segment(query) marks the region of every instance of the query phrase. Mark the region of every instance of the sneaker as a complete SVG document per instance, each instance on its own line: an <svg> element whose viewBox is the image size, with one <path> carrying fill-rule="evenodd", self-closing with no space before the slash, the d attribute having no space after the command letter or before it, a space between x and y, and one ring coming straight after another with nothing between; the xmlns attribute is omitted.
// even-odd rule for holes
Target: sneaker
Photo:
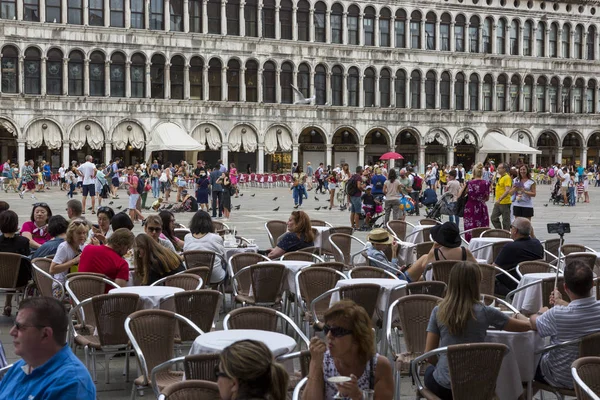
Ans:
<svg viewBox="0 0 600 400"><path fill-rule="evenodd" d="M21 199L25 198L23 197L23 193L20 193L19 191L19 195Z"/></svg>

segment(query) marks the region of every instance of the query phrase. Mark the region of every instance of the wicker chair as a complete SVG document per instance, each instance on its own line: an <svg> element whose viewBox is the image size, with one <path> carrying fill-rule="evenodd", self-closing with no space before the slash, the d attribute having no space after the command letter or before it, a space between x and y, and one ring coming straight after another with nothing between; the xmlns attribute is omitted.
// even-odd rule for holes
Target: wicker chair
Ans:
<svg viewBox="0 0 600 400"><path fill-rule="evenodd" d="M434 226L440 224L441 224L441 222L437 220L429 218L419 219L419 225L423 226L425 225L429 225Z"/></svg>
<svg viewBox="0 0 600 400"><path fill-rule="evenodd" d="M315 254L302 251L296 251L290 252L284 254L281 258L281 260L294 261L304 261L312 263L319 262L324 262L324 260L320 257Z"/></svg>
<svg viewBox="0 0 600 400"><path fill-rule="evenodd" d="M549 239L545 241L544 240L543 246L544 244L545 261L549 263L558 259L559 255L560 240L561 239L558 238L554 239Z"/></svg>
<svg viewBox="0 0 600 400"><path fill-rule="evenodd" d="M142 391L151 384L155 390L155 394L158 398L161 389L173 383L182 382L183 372L158 369L154 371L155 367L173 358L176 321L181 325L186 324L196 331L198 335L204 333L188 319L178 314L164 310L142 310L131 313L124 322L125 331L134 349L142 375L134 380L132 388L132 398L135 398L138 391Z"/></svg>
<svg viewBox="0 0 600 400"><path fill-rule="evenodd" d="M406 236L406 241L409 241L409 239L410 238L417 235L421 232L422 238L422 242L426 242L431 241L431 230L433 227L433 225L426 225L422 227L422 228L414 230ZM414 238L410 240L410 241L415 242L416 242L417 238Z"/></svg>
<svg viewBox="0 0 600 400"><path fill-rule="evenodd" d="M366 243L355 237L354 236L342 233L329 234L329 240L332 250L334 254L335 261L344 263L345 264L350 264L352 258L351 255L352 242L354 241L359 243L362 249L366 246Z"/></svg>
<svg viewBox="0 0 600 400"><path fill-rule="evenodd" d="M415 246L416 248L416 255L417 259L418 259L424 255L426 255L430 252L433 247L434 243L433 241L427 241L425 242L419 243Z"/></svg>
<svg viewBox="0 0 600 400"><path fill-rule="evenodd" d="M313 327L318 330L322 329L322 322L319 321L317 310L317 304L325 299L328 306L331 298L330 297L333 293L338 292L340 300L348 299L363 307L369 316L374 317L377 309L377 305L380 293L381 287L376 284L364 283L366 284L361 284L345 285L341 287L336 287L323 293L314 299L311 303L311 312L315 320Z"/></svg>
<svg viewBox="0 0 600 400"><path fill-rule="evenodd" d="M312 264L310 267L315 267L330 268L338 271L343 273L343 271L349 268L344 264L340 262L335 262L331 261L333 262L325 262Z"/></svg>
<svg viewBox="0 0 600 400"><path fill-rule="evenodd" d="M329 227L329 228L333 227L330 223L322 220L311 219L311 226L316 227Z"/></svg>
<svg viewBox="0 0 600 400"><path fill-rule="evenodd" d="M219 365L219 353L208 353L206 354L199 354L189 355L184 357L184 371L186 378L192 380L217 381L217 378L214 373L215 367Z"/></svg>
<svg viewBox="0 0 600 400"><path fill-rule="evenodd" d="M415 358L425 351L426 337L427 335L426 330L430 317L432 311L441 300L439 297L418 294L403 297L393 302L388 309L385 327L386 339L395 361L395 388L396 398L400 398L400 376L402 372L408 373L407 365ZM406 349L403 351L401 347L401 336L403 336Z"/></svg>
<svg viewBox="0 0 600 400"><path fill-rule="evenodd" d="M596 262L597 258L596 253L580 253L574 254L572 253L565 256L564 265L567 265L575 261L582 262L587 265L596 273L598 272L596 266Z"/></svg>
<svg viewBox="0 0 600 400"><path fill-rule="evenodd" d="M478 264L481 273L480 290L480 294L492 295L493 296L495 292L495 285L496 275L498 271L496 269L493 265L485 264Z"/></svg>
<svg viewBox="0 0 600 400"><path fill-rule="evenodd" d="M518 264L516 268L517 273L521 278L525 275L531 273L542 273L555 272L555 268L546 262L541 260L536 260L534 261L525 261Z"/></svg>
<svg viewBox="0 0 600 400"><path fill-rule="evenodd" d="M372 278L376 279L380 278L387 279L398 279L398 277L391 273L381 268L368 266L361 266L363 267L358 267L351 269L348 273L349 279Z"/></svg>
<svg viewBox="0 0 600 400"><path fill-rule="evenodd" d="M420 281L418 282L413 282L409 283L406 287L409 295L424 294L438 297L442 299L445 295L447 288L447 284L443 282L439 281Z"/></svg>
<svg viewBox="0 0 600 400"><path fill-rule="evenodd" d="M223 230L228 230L230 229L228 225L222 222L213 220L212 223L213 227L215 232Z"/></svg>
<svg viewBox="0 0 600 400"><path fill-rule="evenodd" d="M497 378L504 356L509 350L506 345L495 343L473 343L442 347L426 353L416 358L411 366L411 376L417 383L417 390L419 395L427 399L439 399L424 386L418 371L419 364L429 358L443 353L447 354L453 398L457 400L486 400L494 398Z"/></svg>
<svg viewBox="0 0 600 400"><path fill-rule="evenodd" d="M272 249L276 247L278 238L287 232L287 222L279 220L272 220L265 223L265 228L267 232Z"/></svg>
<svg viewBox="0 0 600 400"><path fill-rule="evenodd" d="M401 241L405 241L408 231L408 225L414 230L414 225L408 222L400 220L390 220L386 226L388 231L389 231L397 238Z"/></svg>
<svg viewBox="0 0 600 400"><path fill-rule="evenodd" d="M230 277L234 276L238 272L245 267L263 262L270 262L271 260L267 257L257 253L236 253L228 259L228 272ZM239 294L248 295L250 294L251 284L250 274L243 274L237 277L237 290ZM228 289L233 293L233 289L228 285ZM232 298L232 304L235 305L235 303Z"/></svg>
<svg viewBox="0 0 600 400"><path fill-rule="evenodd" d="M587 251L585 246L584 245L574 244L564 244L560 249L561 254L564 256L577 252L585 252Z"/></svg>
<svg viewBox="0 0 600 400"><path fill-rule="evenodd" d="M266 264L258 264L245 267L238 271L232 278L232 287L234 294L234 300L240 303L244 306L247 304L255 305L272 306L282 303L283 280L285 279L287 271L284 265L276 263L268 263ZM251 293L245 294L238 293L237 288L237 278L244 274L249 274L251 283Z"/></svg>
<svg viewBox="0 0 600 400"><path fill-rule="evenodd" d="M575 392L578 400L595 400L600 398L600 357L583 357L576 360L572 365L571 370L573 378Z"/></svg>
<svg viewBox="0 0 600 400"><path fill-rule="evenodd" d="M22 294L24 287L17 288L17 284L20 268L26 264L31 270L31 263L29 259L21 255L16 253L2 252L2 257L0 257L0 293L9 294Z"/></svg>
<svg viewBox="0 0 600 400"><path fill-rule="evenodd" d="M205 288L209 283L212 270L212 265L211 267L205 266L200 267L190 268L185 270L185 274L192 274L197 276L201 279L203 283L202 288Z"/></svg>
<svg viewBox="0 0 600 400"><path fill-rule="evenodd" d="M220 400L220 397L218 385L214 382L199 380L188 380L180 382L165 387L158 398L160 400Z"/></svg>
<svg viewBox="0 0 600 400"><path fill-rule="evenodd" d="M352 227L346 226L340 226L336 227L333 227L329 229L329 233L330 235L336 233L342 233L350 235L352 235L354 231Z"/></svg>
<svg viewBox="0 0 600 400"><path fill-rule="evenodd" d="M480 298L482 303L487 306L492 306L500 308L501 311L510 311L514 313L519 313L519 311L509 303L504 300L493 295L484 294L480 294Z"/></svg>
<svg viewBox="0 0 600 400"><path fill-rule="evenodd" d="M469 244L468 243L465 238L465 234L469 233L471 234L471 238L475 238L480 237L482 233L490 229L489 227L477 227L467 230L462 231L460 232L461 240L465 243Z"/></svg>
<svg viewBox="0 0 600 400"><path fill-rule="evenodd" d="M428 270L433 269L432 280L444 282L444 283L448 284L451 269L460 261L454 260L440 260L438 261L434 261L428 264L424 272L423 277L427 274Z"/></svg>
<svg viewBox="0 0 600 400"><path fill-rule="evenodd" d="M488 229L481 233L480 237L486 237L505 238L509 239L511 238L510 231L505 230L501 229Z"/></svg>
<svg viewBox="0 0 600 400"><path fill-rule="evenodd" d="M65 292L63 284L52 277L49 272L50 267L52 260L45 258L37 258L32 261L32 275L38 292L41 296L48 297L53 297L52 287L54 282L60 287L62 294L61 300L64 298Z"/></svg>
<svg viewBox="0 0 600 400"><path fill-rule="evenodd" d="M551 307L551 304L549 302L549 298L555 287L555 277L549 277L537 281L531 282L512 291L506 295L506 301L510 303L514 297L515 294L532 286L540 284L542 285L542 302L544 307ZM570 302L570 299L564 289L564 276L559 275L556 283L556 287L561 293L563 300ZM519 310L522 311L526 311L530 313L536 312L538 310Z"/></svg>
<svg viewBox="0 0 600 400"><path fill-rule="evenodd" d="M120 353L126 353L126 381L129 381L129 354L132 350L127 336L124 329L124 323L127 317L138 309L139 303L139 296L135 294L121 293L123 294L104 294L95 296L82 301L72 308L69 314L70 322L86 305L92 305L95 331L90 334L80 334L75 330L75 326L70 323L70 343L75 343L84 348L86 367L90 369L89 358L91 355L92 375L96 382L96 353L105 353L105 382L109 384L109 355ZM82 323L85 327L86 320L82 319ZM86 313L85 318L89 318Z"/></svg>
<svg viewBox="0 0 600 400"><path fill-rule="evenodd" d="M288 399L290 394L289 392L293 392L301 380L308 376L309 368L311 357L309 349L308 350L300 351L283 355L276 358L276 361L281 363L292 362L297 359L300 369L289 374L288 390Z"/></svg>
<svg viewBox="0 0 600 400"><path fill-rule="evenodd" d="M218 318L218 314L222 295L219 291L207 289L195 290L180 292L167 296L161 300L161 308L164 303L170 301L174 302L174 309L176 313L190 320L203 332L210 332L214 325L214 321ZM175 339L177 343L189 344L197 338L196 330L184 325L180 325L179 330L179 337Z"/></svg>
<svg viewBox="0 0 600 400"><path fill-rule="evenodd" d="M176 238L181 240L184 241L186 235L190 233L191 233L189 229L185 228L175 228L174 230L174 234Z"/></svg>
<svg viewBox="0 0 600 400"><path fill-rule="evenodd" d="M156 281L149 286L161 286L161 285L180 288L186 291L193 290L197 290L201 289L204 284L204 282L200 276L195 274L185 273L179 273L179 274L168 276Z"/></svg>
<svg viewBox="0 0 600 400"><path fill-rule="evenodd" d="M193 250L191 251L185 251L182 253L186 266L188 270L200 267L210 267L209 278L212 274L212 270L216 261L217 253L212 251L198 250ZM207 287L210 283L210 279L206 280L202 279Z"/></svg>
<svg viewBox="0 0 600 400"><path fill-rule="evenodd" d="M309 306L315 298L334 288L340 279L347 279L340 271L334 270L330 268L321 267L320 264L315 264L309 268L301 269L295 276L297 299L296 300L299 310L297 314L297 322L304 321L304 330L307 335L310 335L310 325L313 321L313 315L310 310ZM318 303L315 309L318 318L322 319L325 312L329 307L329 301L323 301Z"/></svg>

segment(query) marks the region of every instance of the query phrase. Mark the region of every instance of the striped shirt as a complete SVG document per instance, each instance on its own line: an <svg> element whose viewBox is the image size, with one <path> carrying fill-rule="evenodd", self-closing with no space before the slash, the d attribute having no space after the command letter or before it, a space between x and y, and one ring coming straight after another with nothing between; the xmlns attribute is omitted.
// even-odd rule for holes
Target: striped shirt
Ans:
<svg viewBox="0 0 600 400"><path fill-rule="evenodd" d="M600 331L600 302L596 301L595 296L572 301L568 306L555 306L536 319L536 324L538 332L541 337L551 337L550 344L556 344L575 339ZM578 345L576 344L551 351L544 354L540 362L541 370L546 381L554 386L573 389L573 382L570 369L571 365L578 357Z"/></svg>

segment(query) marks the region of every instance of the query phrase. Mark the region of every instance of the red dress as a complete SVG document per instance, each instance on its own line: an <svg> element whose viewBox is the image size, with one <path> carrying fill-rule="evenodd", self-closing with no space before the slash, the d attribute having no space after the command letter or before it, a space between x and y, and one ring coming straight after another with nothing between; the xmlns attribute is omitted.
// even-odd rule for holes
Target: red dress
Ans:
<svg viewBox="0 0 600 400"><path fill-rule="evenodd" d="M489 227L489 217L486 202L489 196L489 182L482 179L478 179L467 182L468 198L464 211L464 229L469 230L478 227ZM465 234L465 240L470 241L471 237L471 233L469 232Z"/></svg>

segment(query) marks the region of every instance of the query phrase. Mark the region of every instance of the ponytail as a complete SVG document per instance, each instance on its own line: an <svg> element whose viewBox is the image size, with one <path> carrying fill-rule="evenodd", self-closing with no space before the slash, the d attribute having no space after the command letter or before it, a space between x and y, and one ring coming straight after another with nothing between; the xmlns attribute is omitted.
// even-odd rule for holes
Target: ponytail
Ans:
<svg viewBox="0 0 600 400"><path fill-rule="evenodd" d="M270 367L271 389L272 400L287 400L287 390L289 378L288 374L282 364L273 361Z"/></svg>

